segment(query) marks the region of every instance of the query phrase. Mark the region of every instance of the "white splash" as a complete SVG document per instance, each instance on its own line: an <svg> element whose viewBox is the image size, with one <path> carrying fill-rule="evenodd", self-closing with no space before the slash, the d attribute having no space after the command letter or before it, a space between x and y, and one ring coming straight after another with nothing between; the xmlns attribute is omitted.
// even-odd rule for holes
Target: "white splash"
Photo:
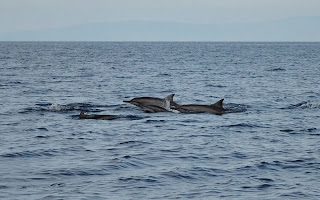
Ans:
<svg viewBox="0 0 320 200"><path fill-rule="evenodd" d="M54 104L49 105L47 108L48 110L55 111L64 111L72 109L71 107L66 105L62 105L54 103Z"/></svg>
<svg viewBox="0 0 320 200"><path fill-rule="evenodd" d="M311 104L311 108L320 108L320 104Z"/></svg>

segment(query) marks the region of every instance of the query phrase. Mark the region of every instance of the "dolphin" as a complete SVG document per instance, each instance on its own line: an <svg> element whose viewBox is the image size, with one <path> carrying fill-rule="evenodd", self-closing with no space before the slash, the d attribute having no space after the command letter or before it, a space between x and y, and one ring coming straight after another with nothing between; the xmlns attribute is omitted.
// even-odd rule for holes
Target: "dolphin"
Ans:
<svg viewBox="0 0 320 200"><path fill-rule="evenodd" d="M129 101L124 100L123 102L132 104L146 111L147 112L152 112L150 113L157 112L165 112L172 111L174 110L170 108L174 108L180 106L172 100L175 94L171 94L164 98L148 97L140 97L134 98Z"/></svg>
<svg viewBox="0 0 320 200"><path fill-rule="evenodd" d="M119 117L112 115L87 115L82 111L81 110L79 117L81 119L88 119L103 120L111 120L116 119Z"/></svg>
<svg viewBox="0 0 320 200"><path fill-rule="evenodd" d="M220 115L225 113L226 111L223 107L223 103L224 99L222 99L211 105L187 104L188 105L181 105L174 108L176 110L182 113L202 113L206 112L208 113Z"/></svg>

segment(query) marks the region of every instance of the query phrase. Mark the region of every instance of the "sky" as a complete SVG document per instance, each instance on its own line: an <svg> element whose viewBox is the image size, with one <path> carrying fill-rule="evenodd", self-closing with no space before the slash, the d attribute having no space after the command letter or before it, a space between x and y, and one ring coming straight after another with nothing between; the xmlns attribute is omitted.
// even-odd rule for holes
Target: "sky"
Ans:
<svg viewBox="0 0 320 200"><path fill-rule="evenodd" d="M0 0L0 34L11 32L37 30L43 30L57 28L61 28L75 25L106 22L133 21L182 22L196 24L226 24L243 23L262 22L296 17L311 16L320 16L320 0Z"/></svg>
<svg viewBox="0 0 320 200"><path fill-rule="evenodd" d="M165 40L224 41L320 41L320 0L0 0L0 41L26 41L33 40L46 41L57 40L67 41L71 40L100 41L150 40L152 41ZM145 25L140 25L136 23L144 21Z"/></svg>

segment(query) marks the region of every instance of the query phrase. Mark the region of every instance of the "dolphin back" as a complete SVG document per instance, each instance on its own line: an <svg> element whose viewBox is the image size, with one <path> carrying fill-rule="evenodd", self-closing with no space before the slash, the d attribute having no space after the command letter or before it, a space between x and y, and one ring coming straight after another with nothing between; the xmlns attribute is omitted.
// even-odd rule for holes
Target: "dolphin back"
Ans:
<svg viewBox="0 0 320 200"><path fill-rule="evenodd" d="M81 119L88 119L103 120L111 120L119 118L117 117L119 116L109 115L87 115L83 112L85 111L81 111L79 117Z"/></svg>
<svg viewBox="0 0 320 200"><path fill-rule="evenodd" d="M136 106L141 108L147 112L160 112L171 111L171 107L175 107L180 106L174 102L173 99L173 98L175 94L171 94L164 98L150 97L140 97L134 98L128 101L129 100L124 100L123 102L132 104Z"/></svg>

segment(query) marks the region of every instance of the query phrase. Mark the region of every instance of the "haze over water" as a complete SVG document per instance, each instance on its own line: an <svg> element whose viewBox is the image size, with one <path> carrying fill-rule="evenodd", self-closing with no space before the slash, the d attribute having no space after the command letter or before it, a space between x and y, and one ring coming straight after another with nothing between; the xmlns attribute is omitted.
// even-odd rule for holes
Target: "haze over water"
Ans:
<svg viewBox="0 0 320 200"><path fill-rule="evenodd" d="M1 108L0 133L0 199L179 199L320 199L320 145L320 90L319 86L320 64L320 43L270 43L178 42L0 42L0 102ZM176 102L182 104L211 104L224 97L225 106L230 112L221 116L208 114L146 113L134 106L121 101L141 96L164 97L173 93ZM121 116L115 120L79 120L80 109L90 114L111 114Z"/></svg>

